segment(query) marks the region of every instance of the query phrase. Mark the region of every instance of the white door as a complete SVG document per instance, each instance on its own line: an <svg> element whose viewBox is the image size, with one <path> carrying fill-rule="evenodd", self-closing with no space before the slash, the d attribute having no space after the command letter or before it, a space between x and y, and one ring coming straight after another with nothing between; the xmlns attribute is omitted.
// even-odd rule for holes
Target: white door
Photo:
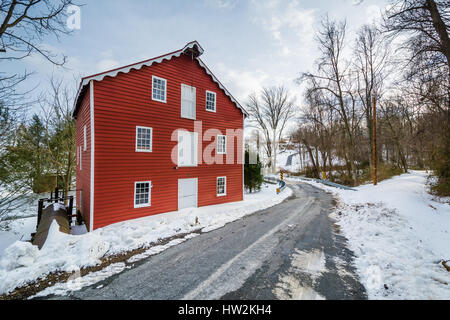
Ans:
<svg viewBox="0 0 450 320"><path fill-rule="evenodd" d="M178 210L185 209L183 208L197 207L197 189L198 179L197 178L193 179L178 179Z"/></svg>

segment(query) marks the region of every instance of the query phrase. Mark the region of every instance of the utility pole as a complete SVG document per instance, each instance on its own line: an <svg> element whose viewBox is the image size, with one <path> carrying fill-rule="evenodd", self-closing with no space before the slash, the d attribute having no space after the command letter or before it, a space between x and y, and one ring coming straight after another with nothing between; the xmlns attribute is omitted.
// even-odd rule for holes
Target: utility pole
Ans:
<svg viewBox="0 0 450 320"><path fill-rule="evenodd" d="M376 132L377 134L376 125L376 97L373 97L373 183L375 187L377 184L377 147Z"/></svg>

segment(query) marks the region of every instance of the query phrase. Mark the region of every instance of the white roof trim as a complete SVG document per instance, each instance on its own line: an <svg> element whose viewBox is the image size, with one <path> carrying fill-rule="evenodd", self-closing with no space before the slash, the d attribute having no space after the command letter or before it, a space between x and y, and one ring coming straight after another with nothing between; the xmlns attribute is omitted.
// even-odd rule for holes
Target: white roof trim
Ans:
<svg viewBox="0 0 450 320"><path fill-rule="evenodd" d="M154 63L160 63L165 60L169 60L174 57L178 57L184 52L181 50L177 51L177 52L163 56L161 57L136 64L125 67L105 73L100 74L95 76L87 77L89 78L84 78L81 84L81 86L87 85L91 80L99 81L103 80L107 76L111 77L115 77L116 76L120 73L127 73L134 69L137 70L141 69L144 66L150 66Z"/></svg>
<svg viewBox="0 0 450 320"><path fill-rule="evenodd" d="M134 69L134 70L138 70L145 66L150 66L154 63L160 63L165 60L169 60L174 57L178 57L187 49L192 49L196 44L199 51L200 55L205 51L203 49L197 41L194 41L189 43L180 50L168 54L163 56L148 60L135 64L116 69L96 75L91 76L89 77L83 78L77 93L72 114L74 113L78 102L79 96L83 88L88 85L91 80L98 81L102 81L106 77L114 77L121 73L127 73ZM207 74L211 76L213 81L217 83L224 92L241 111L246 115L249 115L245 110L220 82L204 63L204 62L197 57L196 58L200 65L205 70Z"/></svg>
<svg viewBox="0 0 450 320"><path fill-rule="evenodd" d="M198 61L201 67L203 67L207 74L211 76L213 81L217 83L219 86L224 92L236 105L243 113L243 114L248 116L248 114L245 110L239 103L228 91L222 84L209 69L206 65L200 58L196 58Z"/></svg>

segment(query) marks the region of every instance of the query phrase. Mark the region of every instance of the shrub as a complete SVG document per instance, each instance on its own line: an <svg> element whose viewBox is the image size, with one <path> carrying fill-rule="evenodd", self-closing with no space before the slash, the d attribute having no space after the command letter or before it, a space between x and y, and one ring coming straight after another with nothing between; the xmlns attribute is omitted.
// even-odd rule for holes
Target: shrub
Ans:
<svg viewBox="0 0 450 320"><path fill-rule="evenodd" d="M256 190L259 191L261 187L263 181L263 177L261 171L262 166L260 160L259 155L257 155L257 164L250 164L249 159L250 155L248 150L246 150L245 153L244 176L244 183L245 187L250 193Z"/></svg>

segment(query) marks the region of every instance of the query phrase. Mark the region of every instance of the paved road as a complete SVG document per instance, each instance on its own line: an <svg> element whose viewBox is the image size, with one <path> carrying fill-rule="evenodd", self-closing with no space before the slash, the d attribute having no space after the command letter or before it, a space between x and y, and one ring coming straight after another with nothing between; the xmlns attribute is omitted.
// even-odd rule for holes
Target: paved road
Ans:
<svg viewBox="0 0 450 320"><path fill-rule="evenodd" d="M135 263L133 267L102 282L73 293L67 297L53 297L75 299L327 299L366 299L366 292L355 275L355 271L351 264L353 255L346 246L346 239L340 235L329 217L334 201L332 196L307 184L297 184L290 187L294 190L294 195L279 205L259 212L214 231L196 237L156 255Z"/></svg>

